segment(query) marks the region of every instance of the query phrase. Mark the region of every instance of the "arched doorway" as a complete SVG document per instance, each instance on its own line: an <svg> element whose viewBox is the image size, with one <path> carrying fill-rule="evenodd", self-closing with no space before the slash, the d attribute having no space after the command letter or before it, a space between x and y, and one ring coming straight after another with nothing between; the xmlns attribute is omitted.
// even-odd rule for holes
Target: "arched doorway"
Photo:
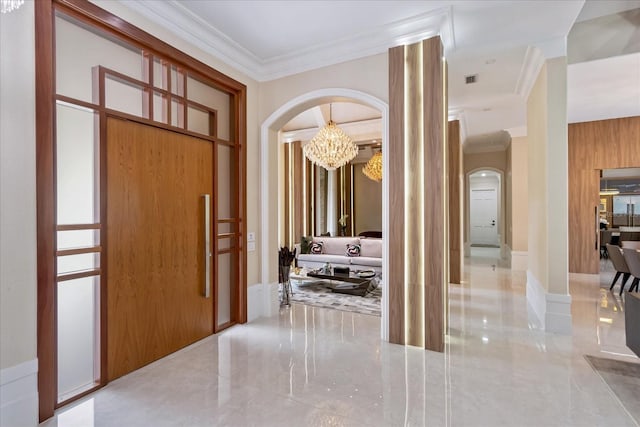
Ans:
<svg viewBox="0 0 640 427"><path fill-rule="evenodd" d="M261 241L262 264L261 269L261 281L263 286L264 304L264 314L271 315L274 295L271 291L272 284L277 283L277 252L273 249L278 247L278 234L277 201L280 196L277 180L277 169L278 163L276 145L278 141L277 133L286 123L302 112L318 105L339 101L346 101L368 105L381 111L382 115L382 141L388 141L388 104L378 98L363 92L344 88L326 88L306 93L287 102L271 114L262 124L260 133L261 219L262 236ZM388 284L384 280L384 272L388 270L388 239L383 240L383 274L381 335L383 340L388 340ZM387 236L388 224L388 180L382 179L382 227L383 235ZM383 163L383 178L388 170L388 159L386 155L386 144L382 143Z"/></svg>
<svg viewBox="0 0 640 427"><path fill-rule="evenodd" d="M504 256L505 232L506 218L505 214L504 181L504 174L501 170L489 167L482 167L470 171L466 174L465 217L465 255L470 257L472 247L495 249L498 257Z"/></svg>

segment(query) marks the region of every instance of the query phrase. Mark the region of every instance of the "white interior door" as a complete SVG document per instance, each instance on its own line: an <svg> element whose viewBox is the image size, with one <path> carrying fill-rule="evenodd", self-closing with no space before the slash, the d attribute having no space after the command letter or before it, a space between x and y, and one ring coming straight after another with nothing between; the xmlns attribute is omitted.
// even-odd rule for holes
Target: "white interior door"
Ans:
<svg viewBox="0 0 640 427"><path fill-rule="evenodd" d="M499 246L497 207L497 190L494 188L479 188L475 189L471 189L470 212L470 236L471 244L494 245Z"/></svg>

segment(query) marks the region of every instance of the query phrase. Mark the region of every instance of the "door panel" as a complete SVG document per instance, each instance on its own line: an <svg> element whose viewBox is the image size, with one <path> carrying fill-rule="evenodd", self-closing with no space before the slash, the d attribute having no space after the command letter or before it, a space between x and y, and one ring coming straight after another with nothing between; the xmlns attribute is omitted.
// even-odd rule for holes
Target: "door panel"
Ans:
<svg viewBox="0 0 640 427"><path fill-rule="evenodd" d="M204 194L213 194L213 150L211 142L140 124L110 117L107 122L107 273L108 380L114 379L177 350L213 333L213 298L204 298Z"/></svg>
<svg viewBox="0 0 640 427"><path fill-rule="evenodd" d="M497 194L496 189L471 189L471 196L470 210L471 222L471 238L470 240L472 244L499 245L497 229Z"/></svg>

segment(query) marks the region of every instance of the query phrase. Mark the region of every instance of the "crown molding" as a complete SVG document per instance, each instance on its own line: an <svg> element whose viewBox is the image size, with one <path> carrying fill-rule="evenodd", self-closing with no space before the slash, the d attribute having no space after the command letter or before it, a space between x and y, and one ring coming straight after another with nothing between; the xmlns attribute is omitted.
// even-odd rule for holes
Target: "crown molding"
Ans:
<svg viewBox="0 0 640 427"><path fill-rule="evenodd" d="M532 46L528 46L516 85L515 92L522 97L525 101L527 100L545 60L543 53L538 47Z"/></svg>
<svg viewBox="0 0 640 427"><path fill-rule="evenodd" d="M254 79L259 79L259 58L196 15L174 0L165 1L145 0L132 1L122 0L116 0L122 5L138 13L151 21L172 32L182 39L219 59L243 73Z"/></svg>
<svg viewBox="0 0 640 427"><path fill-rule="evenodd" d="M157 24L167 29L183 39L254 79L260 81L272 80L290 75L385 52L392 47L416 42L433 36L440 35L446 52L453 52L456 47L451 6L445 7L406 19L375 27L348 37L326 43L317 44L282 55L265 58L260 58L190 11L176 0L163 1L147 0L132 1L118 0L121 4Z"/></svg>

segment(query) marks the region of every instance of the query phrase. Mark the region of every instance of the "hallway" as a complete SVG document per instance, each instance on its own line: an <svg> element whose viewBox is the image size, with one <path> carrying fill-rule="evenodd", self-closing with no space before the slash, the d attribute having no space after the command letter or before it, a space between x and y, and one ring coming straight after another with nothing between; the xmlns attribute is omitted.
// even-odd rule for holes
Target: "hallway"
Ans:
<svg viewBox="0 0 640 427"><path fill-rule="evenodd" d="M465 284L450 287L450 336L444 355L380 342L378 317L294 305L276 316L229 329L115 381L82 401L59 411L56 418L42 425L47 427L92 426L203 426L208 425L255 426L388 426L408 425L485 426L508 425L516 426L585 425L630 426L637 425L582 356L589 354L634 361L624 345L624 319L617 292L608 293L609 273L603 274L603 288L593 276L571 275L574 336L547 335L530 320L525 300L525 272L512 272L500 264L492 254L482 253L466 260Z"/></svg>

